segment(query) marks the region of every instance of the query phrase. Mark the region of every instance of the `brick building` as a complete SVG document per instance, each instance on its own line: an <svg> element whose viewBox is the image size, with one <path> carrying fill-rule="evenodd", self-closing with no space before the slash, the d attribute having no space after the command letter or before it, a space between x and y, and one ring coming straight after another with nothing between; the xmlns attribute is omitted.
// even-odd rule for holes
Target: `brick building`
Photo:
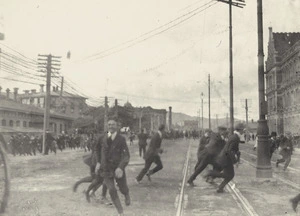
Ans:
<svg viewBox="0 0 300 216"><path fill-rule="evenodd" d="M12 95L9 89L6 90L6 94L1 92L1 86L0 88L0 126L1 132L41 132L43 128L44 113L44 109L33 105L23 104L18 101L17 96L17 87ZM62 131L66 131L71 128L74 120L74 117L66 114L62 114L51 111L50 114L50 130L59 135Z"/></svg>
<svg viewBox="0 0 300 216"><path fill-rule="evenodd" d="M268 105L268 123L270 132L274 131L278 134L282 134L286 132L290 132L298 135L300 126L300 59L300 33L276 33L272 31L272 28L269 28L268 57L266 63L266 93Z"/></svg>
<svg viewBox="0 0 300 216"><path fill-rule="evenodd" d="M58 88L59 87L53 87L51 93L51 97L50 110L53 112L65 114L73 117L74 118L82 117L83 113L88 109L88 105L86 104L86 100L87 98L77 95L69 93L65 91L61 92ZM17 99L23 104L33 105L37 107L44 108L45 104L45 97L46 93L44 90L44 85L40 85L40 91L38 92L34 89L30 90L26 90L25 89L24 94L18 94L17 92Z"/></svg>

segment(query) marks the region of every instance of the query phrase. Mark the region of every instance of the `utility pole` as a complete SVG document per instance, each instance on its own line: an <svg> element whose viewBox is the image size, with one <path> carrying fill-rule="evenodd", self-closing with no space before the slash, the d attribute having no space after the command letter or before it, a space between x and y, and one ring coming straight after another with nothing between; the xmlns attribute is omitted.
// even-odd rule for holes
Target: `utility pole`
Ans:
<svg viewBox="0 0 300 216"><path fill-rule="evenodd" d="M228 122L228 113L226 113L226 125L228 130L228 125L229 127Z"/></svg>
<svg viewBox="0 0 300 216"><path fill-rule="evenodd" d="M169 131L173 130L172 129L172 108L170 105L169 110Z"/></svg>
<svg viewBox="0 0 300 216"><path fill-rule="evenodd" d="M244 0L217 0L224 3L225 3L229 5L229 66L230 64L229 68L230 76L229 74L230 88L230 130L231 134L233 134L234 126L234 111L233 88L233 57L232 48L233 44L232 33L232 6L236 6L237 7L242 8L246 5Z"/></svg>
<svg viewBox="0 0 300 216"><path fill-rule="evenodd" d="M204 95L202 91L201 96L201 104L202 118L202 125L201 123L202 127L202 134L204 129L203 120L203 99Z"/></svg>
<svg viewBox="0 0 300 216"><path fill-rule="evenodd" d="M142 133L142 123L143 111L141 107L140 109L139 122L139 132Z"/></svg>
<svg viewBox="0 0 300 216"><path fill-rule="evenodd" d="M64 77L62 75L61 80L61 87L60 96L64 95L63 94L63 89L64 81Z"/></svg>
<svg viewBox="0 0 300 216"><path fill-rule="evenodd" d="M118 120L118 101L119 100L115 99L115 115Z"/></svg>
<svg viewBox="0 0 300 216"><path fill-rule="evenodd" d="M209 117L209 129L211 129L211 117L210 102L210 73L208 76L208 103Z"/></svg>
<svg viewBox="0 0 300 216"><path fill-rule="evenodd" d="M49 55L37 55L42 58L38 58L38 67L42 69L38 72L41 72L46 73L46 88L45 103L43 131L43 143L42 150L44 155L46 152L46 132L50 130L49 126L50 118L50 113L51 93L51 83L52 69L58 70L60 69L52 66L59 66L61 65L56 63L60 63L60 61L56 59L62 58L57 56L52 56L51 54ZM43 69L46 69L46 71L44 70Z"/></svg>
<svg viewBox="0 0 300 216"><path fill-rule="evenodd" d="M246 127L248 127L248 101L249 100L245 99L245 104L246 118Z"/></svg>
<svg viewBox="0 0 300 216"><path fill-rule="evenodd" d="M105 107L104 114L104 133L108 131L108 124L107 126L108 118L108 98L109 97L105 96L105 100L104 109Z"/></svg>
<svg viewBox="0 0 300 216"><path fill-rule="evenodd" d="M265 116L267 113L267 104L265 100L265 88L264 81L265 83L264 70L264 62L263 39L263 17L262 0L257 0L257 14L258 36L258 79L259 101L259 117L257 131L258 142L257 149L257 155L256 178L272 178L272 172L271 163L269 155L269 144L268 140L269 130Z"/></svg>

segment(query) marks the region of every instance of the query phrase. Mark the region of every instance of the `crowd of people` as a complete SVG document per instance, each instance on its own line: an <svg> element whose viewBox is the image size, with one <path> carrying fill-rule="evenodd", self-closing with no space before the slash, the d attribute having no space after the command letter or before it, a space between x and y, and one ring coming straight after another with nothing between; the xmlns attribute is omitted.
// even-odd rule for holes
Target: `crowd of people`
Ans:
<svg viewBox="0 0 300 216"><path fill-rule="evenodd" d="M102 184L102 201L113 204L120 215L123 215L123 208L115 185L119 186L119 191L125 196L125 205L130 205L131 201L127 184L125 169L129 162L130 156L126 140L117 130L117 121L111 118L108 122L108 132L101 137L89 157L85 159L85 163L90 167L91 175L80 180L74 185L74 192L81 182L90 182L86 195L87 201ZM245 142L244 139L245 126L242 124L237 124L234 129L234 134L229 134L227 128L219 127L216 133L210 130L206 130L200 138L199 146L197 152L197 162L194 169L194 173L190 177L187 182L191 187L195 186L193 182L202 171L210 164L212 167L205 176L207 182L212 183L215 178L223 178L222 182L218 187L217 192L220 193L224 192L224 188L235 176L234 165L240 161L239 143ZM164 125L160 125L158 132L148 134L144 128L141 133L136 135L138 139L139 155L144 158L145 164L138 174L135 179L138 185L145 176L151 182L151 176L164 168L160 156L164 151L161 144L163 138L194 138L192 132L178 131L177 136L172 131L168 133L164 131ZM282 136L278 138L273 132L270 137L270 158L274 151L280 147L283 157L276 162L277 167L279 163L286 162L285 169L290 161L290 156L293 150L291 139L287 136ZM296 209L299 201L299 195L291 199L294 211ZM107 202L106 195L108 190L113 203ZM134 141L133 132L128 135L130 144ZM151 138L147 149L147 139ZM156 165L151 169L150 168L153 163Z"/></svg>
<svg viewBox="0 0 300 216"><path fill-rule="evenodd" d="M78 149L80 148L86 151L90 151L93 145L96 141L93 134L80 134L76 133L68 134L54 135L48 131L46 133L45 146L45 150L44 154L48 154L52 152L56 154L57 150L63 151L63 150L68 148L73 149ZM32 135L25 133L16 133L18 134L11 135L8 144L8 151L15 156L18 155L35 155L38 153L43 153L43 135Z"/></svg>

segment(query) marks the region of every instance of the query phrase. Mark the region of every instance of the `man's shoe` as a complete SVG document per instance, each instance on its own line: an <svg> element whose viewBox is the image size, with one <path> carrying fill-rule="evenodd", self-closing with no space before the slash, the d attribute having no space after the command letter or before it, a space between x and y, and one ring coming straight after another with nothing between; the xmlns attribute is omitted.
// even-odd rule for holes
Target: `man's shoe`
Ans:
<svg viewBox="0 0 300 216"><path fill-rule="evenodd" d="M88 191L86 192L85 193L87 202L91 203L90 202L90 196Z"/></svg>
<svg viewBox="0 0 300 216"><path fill-rule="evenodd" d="M295 212L296 212L297 207L298 203L296 200L292 199L290 199L291 204L292 202L292 207Z"/></svg>
<svg viewBox="0 0 300 216"><path fill-rule="evenodd" d="M126 194L125 197L125 202L126 206L129 206L131 203L130 195L128 194Z"/></svg>
<svg viewBox="0 0 300 216"><path fill-rule="evenodd" d="M112 201L111 203L106 197L102 197L100 201L101 204L110 205L112 205Z"/></svg>
<svg viewBox="0 0 300 216"><path fill-rule="evenodd" d="M147 173L146 176L147 176L149 181L151 182L151 180L150 173Z"/></svg>
<svg viewBox="0 0 300 216"><path fill-rule="evenodd" d="M187 183L190 187L194 187L195 186L193 182L194 181L188 180Z"/></svg>
<svg viewBox="0 0 300 216"><path fill-rule="evenodd" d="M224 190L220 188L217 190L217 193L224 193Z"/></svg>
<svg viewBox="0 0 300 216"><path fill-rule="evenodd" d="M135 182L138 184L142 183L136 179L135 178Z"/></svg>

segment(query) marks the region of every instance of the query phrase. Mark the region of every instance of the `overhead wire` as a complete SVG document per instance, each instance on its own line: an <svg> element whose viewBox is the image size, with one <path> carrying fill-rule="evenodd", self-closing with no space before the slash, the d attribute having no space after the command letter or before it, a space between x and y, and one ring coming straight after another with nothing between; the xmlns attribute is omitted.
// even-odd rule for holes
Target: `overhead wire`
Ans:
<svg viewBox="0 0 300 216"><path fill-rule="evenodd" d="M83 61L86 60L91 60L91 61L103 58L121 51L136 45L151 38L164 32L186 21L196 15L218 3L219 2L214 2L213 0L209 2L185 14L165 24L158 27L139 36L133 39L124 42L111 48L105 50L96 54L89 56L88 57L83 59ZM154 31L156 31L164 27L167 26L169 27L166 28L157 32ZM104 54L115 49L116 50L107 54ZM151 34L151 35L147 37L143 38L143 37L148 35L149 34ZM199 11L197 11L203 7L205 7L205 8ZM181 19L186 16L188 16L187 18ZM125 44L130 44L124 47L121 46L127 45ZM118 49L115 48L121 47L122 47L123 48ZM156 32L153 35L152 32ZM180 20L181 21L175 22L178 20ZM214 3L210 5L209 6L210 3ZM170 24L172 24L173 25L169 26ZM177 22L173 24L172 23Z"/></svg>

